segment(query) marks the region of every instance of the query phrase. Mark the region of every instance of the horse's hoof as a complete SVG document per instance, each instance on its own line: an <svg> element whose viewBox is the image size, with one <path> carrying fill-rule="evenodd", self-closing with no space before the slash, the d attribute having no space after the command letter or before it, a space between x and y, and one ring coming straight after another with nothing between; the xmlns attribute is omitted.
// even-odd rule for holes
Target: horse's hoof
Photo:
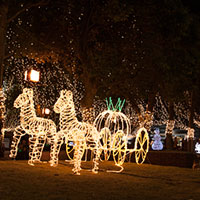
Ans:
<svg viewBox="0 0 200 200"><path fill-rule="evenodd" d="M98 174L98 171L97 170L93 170L91 171L95 174Z"/></svg>
<svg viewBox="0 0 200 200"><path fill-rule="evenodd" d="M50 162L50 166L53 167L57 167L58 165L59 164L51 163Z"/></svg>
<svg viewBox="0 0 200 200"><path fill-rule="evenodd" d="M28 163L30 166L34 166L34 165L32 162L28 162Z"/></svg>
<svg viewBox="0 0 200 200"><path fill-rule="evenodd" d="M14 158L15 160L15 156L11 155L8 156L13 160Z"/></svg>
<svg viewBox="0 0 200 200"><path fill-rule="evenodd" d="M9 157L13 159L14 157L15 159L15 156L10 154L9 153Z"/></svg>
<svg viewBox="0 0 200 200"><path fill-rule="evenodd" d="M74 172L74 175L80 175L80 172Z"/></svg>

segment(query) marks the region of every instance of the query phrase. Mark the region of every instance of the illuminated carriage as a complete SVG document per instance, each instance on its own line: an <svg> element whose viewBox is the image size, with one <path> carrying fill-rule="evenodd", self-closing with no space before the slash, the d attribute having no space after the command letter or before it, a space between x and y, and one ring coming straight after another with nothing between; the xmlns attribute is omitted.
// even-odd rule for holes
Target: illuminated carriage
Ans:
<svg viewBox="0 0 200 200"><path fill-rule="evenodd" d="M108 160L112 157L115 163L115 165L120 166L122 170L123 168L122 166L125 160L127 153L135 152L135 160L137 164L142 164L145 160L149 147L149 139L148 134L146 129L141 126L135 135L131 135L131 138L135 138L134 147L133 149L128 149L128 145L127 145L129 137L130 137L131 129L130 121L121 111L123 104L119 98L115 108L112 104L111 98L109 103L107 105L109 109L99 114L95 120L93 125L97 130L100 136L99 139L99 146L101 153L101 157L100 155L101 160ZM73 141L68 140L66 144L67 144L66 149L68 157L71 159L73 158L72 153L75 147L73 144ZM85 141L84 148L86 150L88 150L88 147Z"/></svg>

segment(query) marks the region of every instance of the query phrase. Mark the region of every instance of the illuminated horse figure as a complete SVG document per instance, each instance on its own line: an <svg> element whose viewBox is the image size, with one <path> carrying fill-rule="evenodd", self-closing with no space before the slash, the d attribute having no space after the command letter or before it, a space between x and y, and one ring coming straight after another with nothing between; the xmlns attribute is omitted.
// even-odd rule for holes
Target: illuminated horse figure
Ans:
<svg viewBox="0 0 200 200"><path fill-rule="evenodd" d="M66 140L70 140L74 142L75 143L74 150L74 156L73 161L74 165L73 172L78 175L80 174L81 159L84 153L85 147L87 144L87 148L93 151L94 152L94 156L93 160L94 166L92 170L94 173L98 173L98 161L101 153L99 147L100 144L99 139L99 135L96 129L91 125L87 123L83 122L79 122L77 118L76 117L74 104L73 99L73 95L71 91L65 90L60 91L60 96L54 106L54 110L56 113L60 113L60 130L58 133L58 141L59 145L57 147L59 150L64 138L64 136Z"/></svg>
<svg viewBox="0 0 200 200"><path fill-rule="evenodd" d="M47 139L49 140L51 144L50 161L51 166L54 166L56 164L55 160L57 160L58 155L53 146L54 142L56 142L56 126L54 122L52 120L48 119L41 118L36 116L36 113L34 107L33 94L33 90L31 89L25 88L24 90L23 88L23 93L18 96L14 103L14 107L19 108L21 108L20 117L20 125L16 127L14 133L9 157L14 158L15 158L17 154L18 145L22 136L26 134L30 134L29 140L30 144L29 145L29 159L28 164L33 165L34 162L40 162L41 157L45 141Z"/></svg>

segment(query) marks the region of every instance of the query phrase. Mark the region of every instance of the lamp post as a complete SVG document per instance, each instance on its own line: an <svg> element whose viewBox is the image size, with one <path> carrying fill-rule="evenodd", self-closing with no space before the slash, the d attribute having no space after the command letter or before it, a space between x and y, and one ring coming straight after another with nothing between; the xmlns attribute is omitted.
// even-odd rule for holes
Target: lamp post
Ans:
<svg viewBox="0 0 200 200"><path fill-rule="evenodd" d="M30 70L26 70L24 74L24 80L36 83L39 82L40 78L40 71L39 71L32 69L28 69ZM42 116L42 112L40 106L41 105L37 105L37 107L36 111L39 116Z"/></svg>
<svg viewBox="0 0 200 200"><path fill-rule="evenodd" d="M50 113L50 109L46 108L43 108L42 111L42 115L44 116L48 116Z"/></svg>
<svg viewBox="0 0 200 200"><path fill-rule="evenodd" d="M24 80L28 80L32 82L39 82L40 78L40 71L38 71L36 70L33 69L25 71L24 76Z"/></svg>

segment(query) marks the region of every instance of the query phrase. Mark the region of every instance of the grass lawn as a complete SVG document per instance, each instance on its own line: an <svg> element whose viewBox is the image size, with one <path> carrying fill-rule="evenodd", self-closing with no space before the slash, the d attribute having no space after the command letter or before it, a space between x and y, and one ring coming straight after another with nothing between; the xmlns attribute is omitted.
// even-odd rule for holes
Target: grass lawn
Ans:
<svg viewBox="0 0 200 200"><path fill-rule="evenodd" d="M132 199L136 200L140 199L145 200L155 199L166 200L173 199L182 200L200 200L200 170L195 170L184 168L160 166L145 164L139 166L133 163L124 163L125 170L119 174L106 172L107 169L117 169L112 162L105 162L100 164L100 170L98 174L94 174L88 170L92 164L91 162L83 162L82 167L81 176L72 175L72 165L61 160L57 168L50 167L48 163L37 164L33 167L28 165L26 161L22 161L0 160L0 200L67 200L76 199L78 200L91 199L95 200L100 199L109 200L121 199Z"/></svg>

